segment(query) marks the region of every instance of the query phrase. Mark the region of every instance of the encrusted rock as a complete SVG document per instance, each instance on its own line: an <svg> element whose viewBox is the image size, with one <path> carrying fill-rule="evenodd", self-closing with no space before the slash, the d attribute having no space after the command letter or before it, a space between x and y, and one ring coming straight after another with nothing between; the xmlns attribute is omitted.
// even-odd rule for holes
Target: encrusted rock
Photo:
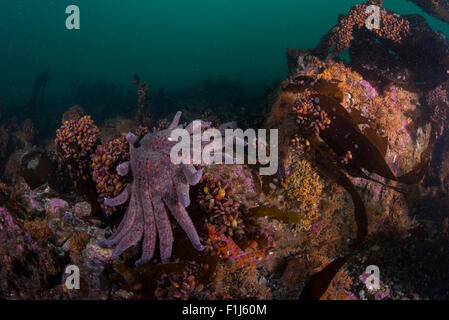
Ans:
<svg viewBox="0 0 449 320"><path fill-rule="evenodd" d="M89 202L79 202L75 204L74 208L74 212L77 217L81 218L85 217L89 217L91 214L92 208Z"/></svg>

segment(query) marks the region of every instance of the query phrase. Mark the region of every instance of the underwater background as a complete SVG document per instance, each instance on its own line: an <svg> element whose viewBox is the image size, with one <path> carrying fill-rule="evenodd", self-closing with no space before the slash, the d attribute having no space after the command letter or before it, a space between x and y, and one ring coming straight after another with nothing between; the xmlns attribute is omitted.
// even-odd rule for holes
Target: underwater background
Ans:
<svg viewBox="0 0 449 320"><path fill-rule="evenodd" d="M0 5L0 245L0 299L128 299L189 300L241 299L366 300L449 299L449 2L445 0L281 0L277 1L195 0L147 1L139 0L1 0ZM278 138L232 138L248 152L256 147L260 162L239 164L173 163L171 153L176 143L170 136L180 125L192 136L194 120L223 134L226 129L274 129ZM78 5L81 19L80 31L66 29L67 6ZM261 149L268 147L276 170L275 175L262 175ZM372 17L366 9L373 4L379 7L380 26L371 29L364 23ZM74 288L67 271L75 265L82 289ZM213 138L220 151L226 141ZM225 155L234 161L235 153Z"/></svg>
<svg viewBox="0 0 449 320"><path fill-rule="evenodd" d="M201 0L142 1L100 0L62 1L40 0L2 0L0 14L0 40L2 44L0 55L0 95L6 110L18 111L27 103L35 76L49 68L51 78L48 82L45 93L49 113L77 102L77 89L82 82L94 83L100 79L118 87L122 99L133 100L125 93L132 88L131 78L136 72L151 85L151 91L155 93L164 88L169 91L182 89L206 78L216 78L222 75L242 86L248 95L261 95L265 87L271 85L274 80L283 78L287 71L285 60L285 48L311 48L317 45L322 35L337 22L337 14L344 13L360 1L354 0L337 1L331 0L316 1L286 0L275 1ZM449 34L449 26L424 13L414 4L398 0L384 1L384 7L401 14L420 13L426 17L432 28ZM81 14L81 30L67 30L65 26L65 8L70 4L79 5Z"/></svg>

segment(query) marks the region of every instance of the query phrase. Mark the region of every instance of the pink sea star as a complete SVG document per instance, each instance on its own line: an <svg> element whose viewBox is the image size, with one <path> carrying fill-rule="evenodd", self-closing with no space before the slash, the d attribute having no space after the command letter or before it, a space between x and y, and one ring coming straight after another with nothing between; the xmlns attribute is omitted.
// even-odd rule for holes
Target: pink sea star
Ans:
<svg viewBox="0 0 449 320"><path fill-rule="evenodd" d="M172 250L173 236L167 210L168 209L185 232L196 250L201 251L205 249L200 242L197 232L185 208L190 205L189 190L190 186L198 183L202 175L202 170L196 170L192 164L184 164L174 165L170 159L170 151L176 142L168 140L172 130L177 128L181 113L178 112L168 129L143 136L139 147L134 146L138 138L130 132L126 137L130 145L130 161L120 164L117 168L117 172L121 175L127 175L130 168L133 175L133 180L120 195L112 199L105 199L105 204L109 206L117 206L123 204L130 198L128 208L122 221L114 235L99 244L106 247L115 247L113 254L114 258L118 257L127 249L135 245L142 239L142 257L136 262L136 266L147 263L153 256L158 233L161 259L164 264L170 259ZM192 126L188 126L187 129L191 134ZM207 127L211 124L201 123Z"/></svg>
<svg viewBox="0 0 449 320"><path fill-rule="evenodd" d="M147 263L153 256L158 233L161 259L163 263L168 262L172 253L173 236L167 210L168 209L185 232L196 250L201 251L205 249L200 242L198 234L185 208L190 205L189 188L200 181L202 174L202 170L198 170L191 164L174 164L170 158L171 149L177 143L169 139L172 131L178 127L181 112L178 112L168 129L145 135L136 148L137 137L131 133L126 136L130 146L130 161L122 163L117 167L118 174L124 176L131 170L133 177L132 183L127 185L122 193L113 199L105 198L104 203L108 206L118 206L130 199L126 213L115 233L108 239L99 244L105 247L115 247L112 258L117 258L126 250L135 245L142 239L142 257L136 262L136 266ZM227 123L218 128L222 132L232 124ZM193 132L193 123L185 128L191 135ZM232 142L247 144L240 139L235 138ZM201 121L201 126L210 127L210 123ZM228 154L222 154L226 158Z"/></svg>

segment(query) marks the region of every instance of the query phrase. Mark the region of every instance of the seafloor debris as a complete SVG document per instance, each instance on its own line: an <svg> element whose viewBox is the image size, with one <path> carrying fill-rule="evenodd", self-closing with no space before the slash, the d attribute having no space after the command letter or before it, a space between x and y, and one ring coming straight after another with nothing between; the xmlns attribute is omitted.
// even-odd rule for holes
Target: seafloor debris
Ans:
<svg viewBox="0 0 449 320"><path fill-rule="evenodd" d="M263 114L239 120L246 127L257 127L263 119L266 128L279 129L280 166L278 174L271 177L260 176L257 165L173 165L168 158L173 142L168 140L169 133L178 126L181 114L171 123L165 118L150 118L149 85L136 77L134 81L138 88L138 119L114 118L96 122L77 105L66 112L53 144L32 146L36 142L33 121L6 119L0 129L0 298L16 299L376 299L447 298L449 217L449 132L447 128L449 104L449 43L443 35L432 30L423 18L417 15L401 15L381 8L383 24L379 30L368 30L365 26L367 4L382 5L382 1L370 1L356 6L310 50L287 49L288 77L270 92ZM202 119L205 125L218 127L222 120L229 120L234 100L218 93L226 86L238 93L225 78L203 84L221 103L219 108L204 103L195 110L191 101L185 105L185 120ZM445 1L412 1L447 23L447 7ZM382 275L380 288L370 291L365 288L366 268L378 264ZM78 265L81 276L81 290L73 291L66 287L67 265ZM346 62L338 56L346 50L350 59ZM163 91L159 98L169 104Z"/></svg>

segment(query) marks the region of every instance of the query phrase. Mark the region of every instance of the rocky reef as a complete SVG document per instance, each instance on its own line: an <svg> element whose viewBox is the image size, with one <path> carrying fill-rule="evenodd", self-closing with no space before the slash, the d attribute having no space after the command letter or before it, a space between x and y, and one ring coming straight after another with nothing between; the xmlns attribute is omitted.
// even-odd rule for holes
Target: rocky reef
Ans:
<svg viewBox="0 0 449 320"><path fill-rule="evenodd" d="M7 299L159 299L163 300L192 299L373 299L448 299L447 283L449 216L449 134L448 130L449 42L444 35L431 29L420 15L403 15L381 8L381 27L374 31L365 27L367 5L382 5L382 1L371 0L354 7L311 49L286 49L288 74L285 80L272 87L255 115L225 106L239 103L218 93L223 86L245 101L241 91L225 79L195 85L188 90L198 95L204 85L214 94L202 96L201 107L195 109L187 95L182 113L170 109L170 118L163 118L152 105L173 103L162 92L152 100L148 84L135 75L133 82L137 88L136 116L132 119L114 118L98 121L76 104L62 115L60 126L50 141L37 141L32 120L3 119L0 130L0 297ZM184 126L191 134L194 119L221 132L229 127L278 129L279 139L279 170L275 176L260 176L258 164L173 164L169 158L174 142L168 138L174 129ZM445 1L412 1L442 21L449 22ZM377 265L381 273L381 286L373 291L365 288L366 267ZM68 265L77 265L81 276L80 290L71 290L66 284ZM209 102L214 96L220 102L216 106Z"/></svg>
<svg viewBox="0 0 449 320"><path fill-rule="evenodd" d="M414 3L420 7L423 11L447 23L449 23L449 5L446 1L440 0L407 0Z"/></svg>

